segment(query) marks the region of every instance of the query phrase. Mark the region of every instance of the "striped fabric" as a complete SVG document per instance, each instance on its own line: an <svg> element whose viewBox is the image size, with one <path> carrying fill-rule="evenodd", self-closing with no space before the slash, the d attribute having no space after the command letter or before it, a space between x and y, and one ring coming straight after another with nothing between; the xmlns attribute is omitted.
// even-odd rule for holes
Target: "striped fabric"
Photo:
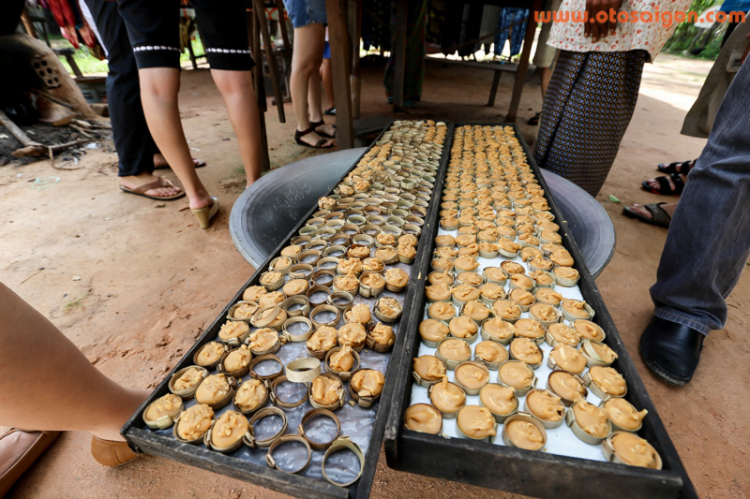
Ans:
<svg viewBox="0 0 750 499"><path fill-rule="evenodd" d="M622 138L628 126L635 108L644 64L648 59L648 52L641 50L623 52L579 52L561 51L544 101L539 132L535 150L535 158L541 168L545 168L572 181L594 196L598 193L604 183L616 157Z"/></svg>

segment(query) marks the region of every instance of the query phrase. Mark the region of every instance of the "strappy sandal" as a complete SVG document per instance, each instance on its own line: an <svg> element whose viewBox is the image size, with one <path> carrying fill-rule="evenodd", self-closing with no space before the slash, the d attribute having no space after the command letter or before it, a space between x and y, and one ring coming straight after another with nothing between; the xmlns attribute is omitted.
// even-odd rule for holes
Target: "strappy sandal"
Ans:
<svg viewBox="0 0 750 499"><path fill-rule="evenodd" d="M325 145L329 140L322 138L317 142L313 145L307 143L301 140L302 137L311 133L316 132L313 126L304 131L295 131L294 139L297 144L308 147L318 149L327 149L333 147L333 144Z"/></svg>
<svg viewBox="0 0 750 499"><path fill-rule="evenodd" d="M666 174L671 174L675 173L680 174L687 175L694 164L696 160L689 160L682 162L675 162L668 164L662 163L657 166L657 171Z"/></svg>
<svg viewBox="0 0 750 499"><path fill-rule="evenodd" d="M685 187L685 183L680 176L685 174L673 173L668 176L672 179L674 186L673 188L670 184L666 176L661 176L654 179L658 182L659 186L658 188L653 188L646 180L642 184L643 190L652 193L664 195L680 195Z"/></svg>
<svg viewBox="0 0 750 499"><path fill-rule="evenodd" d="M206 162L204 160L195 158L192 160L195 168L200 168L206 166ZM165 162L163 165L158 166L154 165L154 170L169 169L171 168L168 163Z"/></svg>
<svg viewBox="0 0 750 499"><path fill-rule="evenodd" d="M121 190L126 193L144 197L154 200L163 201L168 201L178 199L186 195L184 190L183 190L177 194L170 196L157 196L144 194L149 190L153 189L171 187L177 187L167 180L161 177L158 180L144 184L136 188L132 189L124 185L120 185Z"/></svg>
<svg viewBox="0 0 750 499"><path fill-rule="evenodd" d="M317 129L318 127L326 125L325 121L322 120L318 122L310 122L311 128L313 128L317 134L323 137L331 138L335 138L335 132L331 135L325 132L319 131ZM336 126L332 125L335 130Z"/></svg>
<svg viewBox="0 0 750 499"><path fill-rule="evenodd" d="M623 207L623 214L630 218L634 218L644 223L661 227L668 228L671 221L671 217L661 206L668 203L662 202L654 203L643 205L651 214L653 218L649 218L627 207Z"/></svg>

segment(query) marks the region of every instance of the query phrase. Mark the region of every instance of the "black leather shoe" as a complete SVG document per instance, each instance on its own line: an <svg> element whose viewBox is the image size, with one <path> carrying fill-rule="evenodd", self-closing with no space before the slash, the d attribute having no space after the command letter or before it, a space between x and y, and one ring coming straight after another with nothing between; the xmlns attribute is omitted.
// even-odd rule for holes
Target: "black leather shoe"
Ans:
<svg viewBox="0 0 750 499"><path fill-rule="evenodd" d="M684 386L691 380L698 365L705 336L699 332L686 326L658 318L654 316L642 335L640 341L640 353L643 361L660 379L674 386Z"/></svg>

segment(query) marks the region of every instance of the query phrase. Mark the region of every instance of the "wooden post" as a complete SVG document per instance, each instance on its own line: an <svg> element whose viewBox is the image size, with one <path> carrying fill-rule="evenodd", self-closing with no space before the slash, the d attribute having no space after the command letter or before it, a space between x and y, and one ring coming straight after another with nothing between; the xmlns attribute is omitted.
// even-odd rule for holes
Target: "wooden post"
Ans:
<svg viewBox="0 0 750 499"><path fill-rule="evenodd" d="M497 92L502 72L497 69L494 73L489 99L487 105L489 107L494 107Z"/></svg>
<svg viewBox="0 0 750 499"><path fill-rule="evenodd" d="M280 83L280 77L276 58L273 52L270 34L269 35L268 24L265 15L263 0L253 0L253 10L256 15L257 22L260 29L260 34L263 38L263 44L268 64L275 97L277 110L280 123L285 123L285 115L283 99ZM259 61L262 68L262 57Z"/></svg>
<svg viewBox="0 0 750 499"><path fill-rule="evenodd" d="M187 50L188 50L189 56L193 69L196 70L198 69L197 61L195 55L194 50L192 46L192 39L191 41L189 37L188 39Z"/></svg>
<svg viewBox="0 0 750 499"><path fill-rule="evenodd" d="M21 14L21 21L28 35L33 37L38 38L34 28L33 24L27 11L25 5Z"/></svg>
<svg viewBox="0 0 750 499"><path fill-rule="evenodd" d="M291 72L292 60L293 44L289 37L288 28L286 21L286 11L282 0L276 0L277 9L278 13L279 25L284 45L284 52L285 70L283 76L282 74L289 96L286 101L291 102L291 88L289 76Z"/></svg>
<svg viewBox="0 0 750 499"><path fill-rule="evenodd" d="M287 64L290 65L291 63L291 58L292 48L290 39L288 34L286 21L285 18L285 12L284 5L282 0L276 0L281 34L284 45L284 49L285 57L287 60Z"/></svg>
<svg viewBox="0 0 750 499"><path fill-rule="evenodd" d="M267 110L262 63L262 56L260 48L259 25L257 16L253 13L247 13L247 18L249 42L256 64L253 70L256 95L259 111L259 118L262 152L262 172L270 171L270 160L268 150L268 145L265 118L265 111Z"/></svg>
<svg viewBox="0 0 750 499"><path fill-rule="evenodd" d="M346 149L354 147L354 142L352 108L350 82L350 49L349 36L347 28L347 0L326 0L328 27L329 25L329 41L331 49L331 58L337 126L337 142L340 149Z"/></svg>
<svg viewBox="0 0 750 499"><path fill-rule="evenodd" d="M394 111L399 112L403 111L405 79L406 37L407 39L407 16L408 4L406 0L396 1L396 35L395 44L391 49L394 53L394 91L393 100Z"/></svg>
<svg viewBox="0 0 750 499"><path fill-rule="evenodd" d="M537 25L534 21L534 12L542 9L542 0L535 0L530 10L526 33L525 35L521 57L517 71L506 121L512 123L516 121L517 113L525 80L526 73L528 68L531 50Z"/></svg>
<svg viewBox="0 0 750 499"><path fill-rule="evenodd" d="M362 0L348 0L348 19L351 48L351 68L350 81L352 96L352 115L355 120L360 118L361 105L361 84L359 68L360 68L360 53L359 48L360 44L362 17L363 13Z"/></svg>

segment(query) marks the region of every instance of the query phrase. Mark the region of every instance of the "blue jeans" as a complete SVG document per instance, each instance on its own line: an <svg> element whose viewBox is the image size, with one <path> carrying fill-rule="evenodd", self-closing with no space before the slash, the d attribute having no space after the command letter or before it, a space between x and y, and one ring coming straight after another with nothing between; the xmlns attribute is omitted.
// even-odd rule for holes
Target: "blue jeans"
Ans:
<svg viewBox="0 0 750 499"><path fill-rule="evenodd" d="M747 203L750 198L750 110L747 104L747 96L750 91L750 62L746 61L738 72L721 105L707 144L690 174L671 224L657 274L657 281L650 290L655 306L654 316L687 326L704 334L724 327L728 314L726 299L736 285L750 255L750 212Z"/></svg>
<svg viewBox="0 0 750 499"><path fill-rule="evenodd" d="M300 28L309 25L322 23L327 25L327 16L325 0L283 0L285 8L294 28Z"/></svg>

